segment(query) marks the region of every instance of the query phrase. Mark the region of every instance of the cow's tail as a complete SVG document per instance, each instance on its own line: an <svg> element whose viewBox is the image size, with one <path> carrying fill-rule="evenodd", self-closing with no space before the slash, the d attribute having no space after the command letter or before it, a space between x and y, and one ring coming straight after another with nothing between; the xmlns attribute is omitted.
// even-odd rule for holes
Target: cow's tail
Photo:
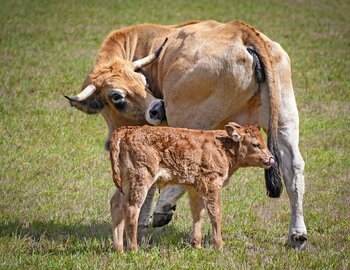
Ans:
<svg viewBox="0 0 350 270"><path fill-rule="evenodd" d="M278 135L279 101L279 92L276 81L275 71L275 67L272 61L268 47L269 46L262 38L260 33L252 27L237 20L236 22L240 30L241 28L242 41L248 48L252 48L257 54L257 56L262 63L262 67L256 67L255 72L263 72L264 77L258 74L257 79L258 81L266 80L268 86L270 111L269 115L268 132L268 147L275 159L274 165L270 168L265 170L265 177L267 193L268 196L274 198L278 198L282 192L283 188L282 182L281 163L281 159L280 152L278 148Z"/></svg>
<svg viewBox="0 0 350 270"><path fill-rule="evenodd" d="M120 153L120 149L121 137L117 136L116 132L113 133L111 137L110 150L110 157L112 168L112 174L113 180L116 186L120 191L120 192L124 194L123 190L122 189L122 182L120 170L120 159L119 157Z"/></svg>

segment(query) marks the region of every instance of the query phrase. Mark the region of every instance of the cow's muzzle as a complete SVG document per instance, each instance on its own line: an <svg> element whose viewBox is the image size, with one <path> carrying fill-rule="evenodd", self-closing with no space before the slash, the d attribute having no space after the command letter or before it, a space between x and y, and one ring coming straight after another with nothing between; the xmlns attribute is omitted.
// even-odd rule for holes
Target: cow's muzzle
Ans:
<svg viewBox="0 0 350 270"><path fill-rule="evenodd" d="M176 205L172 205L168 203L164 205L163 208L164 213L154 213L153 217L153 221L152 225L154 228L157 227L161 227L167 225L172 219L173 215L173 211L177 210L176 209Z"/></svg>
<svg viewBox="0 0 350 270"><path fill-rule="evenodd" d="M164 104L163 100L157 99L158 100L154 100L149 107L146 113L146 119L150 124L155 125L159 125L165 118L165 111Z"/></svg>
<svg viewBox="0 0 350 270"><path fill-rule="evenodd" d="M154 228L158 227L162 227L166 225L172 220L173 214L174 213L170 212L168 213L154 213L153 218L152 227Z"/></svg>

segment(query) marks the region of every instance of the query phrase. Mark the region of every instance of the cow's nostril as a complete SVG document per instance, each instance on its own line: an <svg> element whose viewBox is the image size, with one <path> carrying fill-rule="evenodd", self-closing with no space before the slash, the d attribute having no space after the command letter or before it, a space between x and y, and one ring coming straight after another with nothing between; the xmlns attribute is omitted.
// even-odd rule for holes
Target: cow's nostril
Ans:
<svg viewBox="0 0 350 270"><path fill-rule="evenodd" d="M151 122L149 123L154 123L151 121L162 121L165 115L164 104L164 102L160 100L156 100L158 101L153 102L148 112L146 117L148 117Z"/></svg>
<svg viewBox="0 0 350 270"><path fill-rule="evenodd" d="M150 110L149 112L151 117L156 118L156 117L158 114L158 110L152 109L154 110Z"/></svg>

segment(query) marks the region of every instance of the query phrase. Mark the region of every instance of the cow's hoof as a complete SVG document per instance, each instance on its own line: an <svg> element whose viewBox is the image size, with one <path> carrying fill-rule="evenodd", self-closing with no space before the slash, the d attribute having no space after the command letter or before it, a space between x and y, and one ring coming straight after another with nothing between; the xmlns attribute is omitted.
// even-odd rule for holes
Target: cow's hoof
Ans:
<svg viewBox="0 0 350 270"><path fill-rule="evenodd" d="M287 244L291 247L298 250L302 250L305 248L307 241L307 235L304 233L293 233L288 240Z"/></svg>
<svg viewBox="0 0 350 270"><path fill-rule="evenodd" d="M147 230L148 229L148 225L147 225L142 224L138 225L138 230Z"/></svg>
<svg viewBox="0 0 350 270"><path fill-rule="evenodd" d="M153 228L157 227L161 227L166 225L172 220L173 214L172 212L167 212L169 213L154 213L153 218L153 222L152 224Z"/></svg>

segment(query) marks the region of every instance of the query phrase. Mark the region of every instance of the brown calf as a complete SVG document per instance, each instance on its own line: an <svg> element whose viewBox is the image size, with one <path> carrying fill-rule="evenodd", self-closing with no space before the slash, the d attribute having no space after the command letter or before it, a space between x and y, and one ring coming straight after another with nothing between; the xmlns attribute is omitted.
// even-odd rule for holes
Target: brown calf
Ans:
<svg viewBox="0 0 350 270"><path fill-rule="evenodd" d="M123 251L123 233L125 228L128 250L137 250L137 230L139 213L148 191L154 183L158 185L179 184L185 186L188 191L193 221L192 245L199 248L201 244L201 221L206 207L212 224L213 241L216 248L222 249L221 224L220 189L225 186L232 175L238 168L251 166L269 168L274 164L274 159L268 149L258 128L251 126L242 127L232 122L225 126L225 130L207 131L162 127L125 127L117 129L113 134L111 140L110 151L114 181L118 189L111 200L111 212L113 228L114 247L119 251Z"/></svg>

